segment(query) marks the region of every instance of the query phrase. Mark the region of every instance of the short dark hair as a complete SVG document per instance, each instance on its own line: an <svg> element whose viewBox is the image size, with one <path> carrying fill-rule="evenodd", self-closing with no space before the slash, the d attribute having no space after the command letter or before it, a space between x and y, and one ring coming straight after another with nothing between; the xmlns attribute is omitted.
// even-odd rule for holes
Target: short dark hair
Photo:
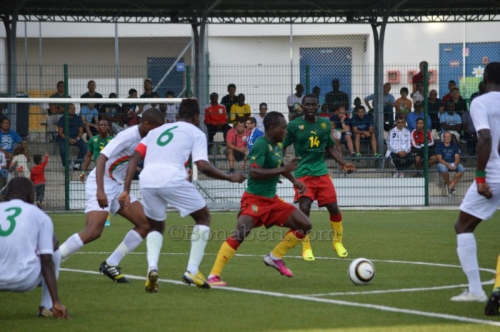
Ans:
<svg viewBox="0 0 500 332"><path fill-rule="evenodd" d="M37 154L33 156L34 163L37 164L35 165L41 164L42 160L42 156L41 154Z"/></svg>
<svg viewBox="0 0 500 332"><path fill-rule="evenodd" d="M210 95L210 98L214 97L212 96L217 96L218 98L218 93L214 92L213 91Z"/></svg>
<svg viewBox="0 0 500 332"><path fill-rule="evenodd" d="M265 106L266 110L268 105L267 104L267 103L262 102L261 104L260 102L259 109L262 108L264 107L262 106Z"/></svg>
<svg viewBox="0 0 500 332"><path fill-rule="evenodd" d="M274 111L270 111L272 112L267 113L263 121L264 127L266 131L270 129L271 126L275 126L278 125L279 121L280 118L284 118L283 114L279 112Z"/></svg>
<svg viewBox="0 0 500 332"><path fill-rule="evenodd" d="M63 84L64 86L65 82L64 81L60 81L58 82L57 82L56 86L61 85L59 84Z"/></svg>
<svg viewBox="0 0 500 332"><path fill-rule="evenodd" d="M419 118L418 117L416 121L418 124L419 121L424 122L424 119L420 117Z"/></svg>
<svg viewBox="0 0 500 332"><path fill-rule="evenodd" d="M318 100L318 97L316 95L309 93L311 94L307 94L303 96L302 100L302 104L303 104L305 99L308 98L313 98L317 100Z"/></svg>
<svg viewBox="0 0 500 332"><path fill-rule="evenodd" d="M407 87L403 87L400 89L400 93L406 92L408 95L409 91Z"/></svg>
<svg viewBox="0 0 500 332"><path fill-rule="evenodd" d="M236 85L232 83L228 84L227 88L229 89L230 88L236 88Z"/></svg>
<svg viewBox="0 0 500 332"><path fill-rule="evenodd" d="M240 97L244 97L246 96L242 93L241 93L237 95L238 99Z"/></svg>
<svg viewBox="0 0 500 332"><path fill-rule="evenodd" d="M490 62L486 67L484 72L484 76L488 83L499 84L500 84L500 62Z"/></svg>
<svg viewBox="0 0 500 332"><path fill-rule="evenodd" d="M460 91L461 90L457 87L455 87L451 89L450 92L452 92L456 90Z"/></svg>
<svg viewBox="0 0 500 332"><path fill-rule="evenodd" d="M137 93L137 90L132 88L132 89L129 90L128 93L130 95L134 94L132 93Z"/></svg>
<svg viewBox="0 0 500 332"><path fill-rule="evenodd" d="M113 92L111 92L108 97L109 98L116 98L117 96L117 94Z"/></svg>
<svg viewBox="0 0 500 332"><path fill-rule="evenodd" d="M450 84L451 83L455 84L457 83L453 80L451 80L447 83Z"/></svg>
<svg viewBox="0 0 500 332"><path fill-rule="evenodd" d="M168 90L165 95L167 96L168 95L173 95L174 96L175 95L173 91L169 90Z"/></svg>
<svg viewBox="0 0 500 332"><path fill-rule="evenodd" d="M334 84L335 83L339 83L339 79L335 78L336 79L333 79L331 83Z"/></svg>
<svg viewBox="0 0 500 332"><path fill-rule="evenodd" d="M159 125L164 124L165 122L165 118L163 114L159 109L155 108L150 108L148 109L142 113L141 122L147 121L152 124Z"/></svg>
<svg viewBox="0 0 500 332"><path fill-rule="evenodd" d="M9 181L7 188L7 194L6 199L9 200L16 199L20 199L26 202L29 202L29 197L34 194L34 187L33 183L29 178L23 177L16 177Z"/></svg>
<svg viewBox="0 0 500 332"><path fill-rule="evenodd" d="M178 113L180 119L190 119L194 116L200 114L200 108L197 100L195 99L187 98L189 99L183 99L179 107Z"/></svg>
<svg viewBox="0 0 500 332"><path fill-rule="evenodd" d="M251 117L246 120L251 122L249 123L255 124L256 126L257 122L256 119L253 117Z"/></svg>

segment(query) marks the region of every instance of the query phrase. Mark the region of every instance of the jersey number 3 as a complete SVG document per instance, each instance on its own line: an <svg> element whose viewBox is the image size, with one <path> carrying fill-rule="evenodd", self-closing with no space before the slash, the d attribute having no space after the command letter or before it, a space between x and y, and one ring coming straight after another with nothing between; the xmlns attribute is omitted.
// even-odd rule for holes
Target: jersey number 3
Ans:
<svg viewBox="0 0 500 332"><path fill-rule="evenodd" d="M12 207L7 209L3 212L7 212L14 211L14 213L10 215L6 218L9 222L10 224L9 228L5 230L0 226L0 236L6 237L10 235L14 230L16 225L16 220L15 218L21 214L22 210L21 208L17 207Z"/></svg>
<svg viewBox="0 0 500 332"><path fill-rule="evenodd" d="M171 131L179 127L177 126L175 126L166 130L159 136L157 140L157 144L160 146L165 146L173 139L174 135ZM164 139L163 141L164 137L168 138L165 141Z"/></svg>
<svg viewBox="0 0 500 332"><path fill-rule="evenodd" d="M317 136L313 136L309 137L310 142L310 146L311 148L315 147L319 147L320 143L320 141Z"/></svg>

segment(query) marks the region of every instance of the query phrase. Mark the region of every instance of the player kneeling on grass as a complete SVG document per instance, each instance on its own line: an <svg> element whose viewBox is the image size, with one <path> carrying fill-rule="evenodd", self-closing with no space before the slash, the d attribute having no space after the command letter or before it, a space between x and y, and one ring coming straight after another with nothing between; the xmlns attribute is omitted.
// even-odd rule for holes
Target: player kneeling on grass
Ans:
<svg viewBox="0 0 500 332"><path fill-rule="evenodd" d="M85 211L86 225L84 230L74 234L61 245L60 249L63 261L86 244L99 238L102 233L109 213L118 214L133 223L135 227L127 233L124 239L112 254L100 265L99 270L114 281L120 283L125 283L129 282L121 272L119 264L124 257L138 246L147 235L150 230L142 205L133 195L130 199L131 203L127 209L121 209L117 197L123 190L123 184L127 168L127 164L131 155L143 137L147 136L150 130L164 124L164 115L157 109L151 108L143 113L140 125L131 127L122 131L101 150L94 169L88 176L85 186L86 204Z"/></svg>
<svg viewBox="0 0 500 332"><path fill-rule="evenodd" d="M67 310L59 301L57 286L57 279L61 257L57 245L57 240L54 234L52 221L49 216L34 205L35 197L35 190L31 181L23 176L11 180L8 185L7 202L0 203L0 291L26 292L35 289L42 281L42 301L39 310L39 316L54 316L58 318L68 318Z"/></svg>
<svg viewBox="0 0 500 332"><path fill-rule="evenodd" d="M220 171L209 163L207 152L207 142L206 135L198 128L200 113L198 102L194 99L184 99L180 104L178 112L179 117L178 122L165 124L149 133L147 137L142 140L132 155L127 171L123 192L118 199L126 211L130 200L130 186L139 161L144 157L144 167L140 175L139 183L145 211L151 230L147 237L147 245L148 273L145 287L147 292L158 292L158 262L163 240L167 205L172 206L180 211L181 218L189 214L194 219L196 224L193 229L191 239L191 249L187 269L182 278L186 284L195 284L199 287L210 289L210 285L199 271L199 266L203 257L205 248L210 235L210 227L211 216L204 199L193 184L187 180L185 165L191 154L193 164L206 175L218 179L241 183L247 178L244 174L236 173L229 175Z"/></svg>
<svg viewBox="0 0 500 332"><path fill-rule="evenodd" d="M207 281L213 286L226 286L226 282L222 281L220 277L223 269L227 263L234 255L239 246L254 227L259 227L263 225L268 228L274 225L290 228L281 242L264 259L265 265L275 268L279 273L291 278L294 274L288 269L282 259L286 252L300 243L312 227L310 220L304 213L279 198L276 194L276 187L281 174L290 180L299 192L307 190L302 182L296 180L292 173L297 167L297 157L285 165L283 165L282 143L285 137L287 124L282 114L278 112L270 112L264 117L265 136L258 138L254 144L250 156L250 168L248 185L241 199L241 207L237 222L236 229L230 237L222 244L211 272Z"/></svg>

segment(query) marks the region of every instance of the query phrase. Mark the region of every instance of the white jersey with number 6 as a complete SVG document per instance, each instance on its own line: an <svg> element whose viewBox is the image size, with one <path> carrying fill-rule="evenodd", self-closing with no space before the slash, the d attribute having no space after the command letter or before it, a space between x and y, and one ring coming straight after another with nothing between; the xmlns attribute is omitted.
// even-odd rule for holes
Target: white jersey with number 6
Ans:
<svg viewBox="0 0 500 332"><path fill-rule="evenodd" d="M29 284L24 287L20 287L23 283L27 283L40 277L41 270L40 254L53 254L53 226L52 221L48 215L35 206L20 200L16 199L6 202L0 203L0 290L29 290Z"/></svg>
<svg viewBox="0 0 500 332"><path fill-rule="evenodd" d="M142 140L136 149L144 158L144 168L141 172L139 178L140 188L153 188L176 187L186 182L186 174L185 165L191 154L193 163L200 160L208 161L206 136L198 127L184 121L177 121L179 122L165 124L149 132L147 136Z"/></svg>

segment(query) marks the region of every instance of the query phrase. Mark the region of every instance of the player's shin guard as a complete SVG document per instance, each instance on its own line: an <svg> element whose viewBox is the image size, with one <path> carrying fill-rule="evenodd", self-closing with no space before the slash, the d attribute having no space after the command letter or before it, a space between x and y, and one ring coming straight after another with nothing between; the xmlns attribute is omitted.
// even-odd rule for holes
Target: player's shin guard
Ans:
<svg viewBox="0 0 500 332"><path fill-rule="evenodd" d="M330 215L330 221L333 232L333 238L332 236L333 243L337 243L338 242L342 243L343 232L342 215L343 214L337 214L335 215Z"/></svg>
<svg viewBox="0 0 500 332"><path fill-rule="evenodd" d="M457 235L457 252L463 271L466 275L469 283L469 292L473 294L482 294L483 292L481 283L480 278L478 262L477 255L477 246L474 235L473 233L463 233Z"/></svg>
<svg viewBox="0 0 500 332"><path fill-rule="evenodd" d="M222 244L217 255L214 265L210 273L209 277L214 276L220 276L225 266L234 255L236 251L240 244L235 238L231 236Z"/></svg>
<svg viewBox="0 0 500 332"><path fill-rule="evenodd" d="M111 255L106 259L106 263L111 266L118 266L120 262L124 257L135 249L143 240L141 236L134 230L130 230L126 235L124 239Z"/></svg>
<svg viewBox="0 0 500 332"><path fill-rule="evenodd" d="M290 229L285 235L282 241L275 247L271 253L271 257L274 259L282 259L285 254L292 248L293 248L297 245L304 239L305 235L299 231Z"/></svg>
<svg viewBox="0 0 500 332"><path fill-rule="evenodd" d="M493 288L494 290L498 288L500 288L500 256L499 254L497 261L496 270L496 274L495 283Z"/></svg>
<svg viewBox="0 0 500 332"><path fill-rule="evenodd" d="M63 261L65 260L75 252L82 248L84 244L77 232L70 237L61 245L60 244L59 250Z"/></svg>
<svg viewBox="0 0 500 332"><path fill-rule="evenodd" d="M153 231L148 234L146 238L147 248L147 257L149 270L153 269L158 270L158 264L160 252L162 247L163 239L163 235L157 231Z"/></svg>
<svg viewBox="0 0 500 332"><path fill-rule="evenodd" d="M204 255L204 251L210 235L210 227L203 225L195 225L192 232L191 241L191 247L187 271L194 275L198 273L199 266L201 262Z"/></svg>
<svg viewBox="0 0 500 332"><path fill-rule="evenodd" d="M310 242L310 237L308 233L303 239L302 241L302 245L303 251L310 249L312 249Z"/></svg>

